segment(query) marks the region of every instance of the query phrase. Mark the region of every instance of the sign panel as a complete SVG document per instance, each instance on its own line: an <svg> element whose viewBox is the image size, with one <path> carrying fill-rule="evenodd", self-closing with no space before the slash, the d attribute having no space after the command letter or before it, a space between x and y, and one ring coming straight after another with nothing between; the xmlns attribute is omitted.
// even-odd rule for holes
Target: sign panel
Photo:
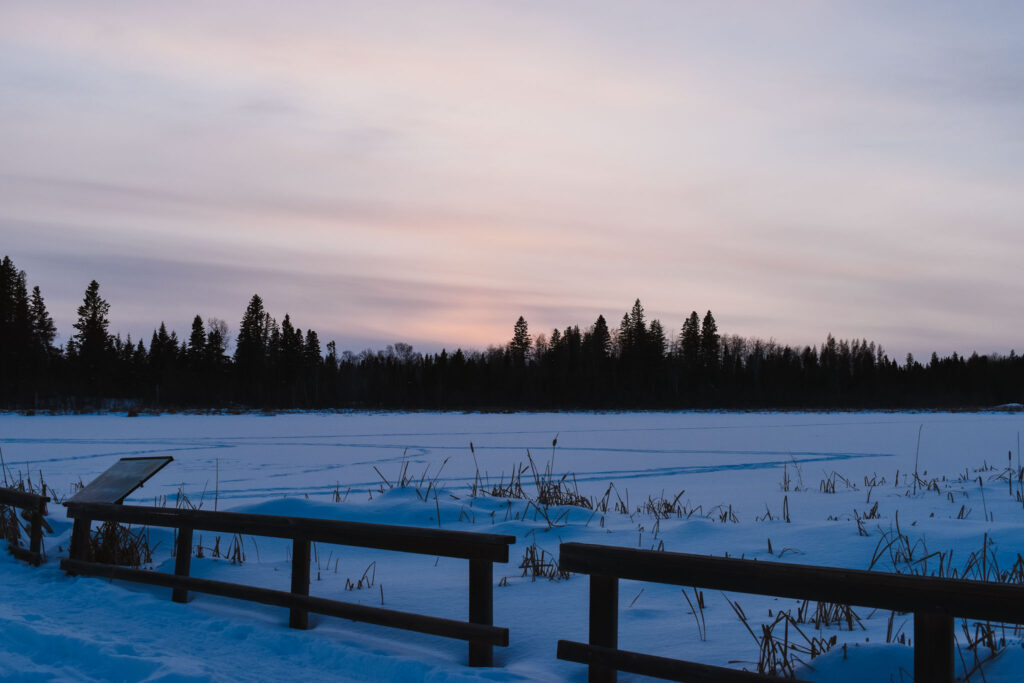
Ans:
<svg viewBox="0 0 1024 683"><path fill-rule="evenodd" d="M126 497L174 459L170 456L155 457L122 458L72 497L66 502L73 503L121 503Z"/></svg>

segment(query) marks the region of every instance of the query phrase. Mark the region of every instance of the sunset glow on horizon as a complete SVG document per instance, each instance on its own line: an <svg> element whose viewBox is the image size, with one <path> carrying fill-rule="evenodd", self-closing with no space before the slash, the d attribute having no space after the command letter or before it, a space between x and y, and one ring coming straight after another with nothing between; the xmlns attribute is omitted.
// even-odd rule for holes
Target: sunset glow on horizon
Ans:
<svg viewBox="0 0 1024 683"><path fill-rule="evenodd" d="M602 313L613 328L636 299L674 335L690 310L713 310L723 332L801 344L820 344L827 334L876 340L893 355L1022 350L1024 239L1024 7L1018 4L866 3L468 2L430 3L4 3L0 8L0 248L41 288L64 343L87 282L96 279L110 305L111 330L146 340L161 321L184 335L194 314L225 319L234 332L249 297L258 291L271 313L352 351L404 341L425 352L506 343L520 314L535 334L574 324L587 327Z"/></svg>

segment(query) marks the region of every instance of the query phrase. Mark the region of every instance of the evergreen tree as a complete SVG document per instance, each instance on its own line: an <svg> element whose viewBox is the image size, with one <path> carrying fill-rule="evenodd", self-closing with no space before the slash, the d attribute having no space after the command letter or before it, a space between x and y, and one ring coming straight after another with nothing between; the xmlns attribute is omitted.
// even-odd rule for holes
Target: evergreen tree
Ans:
<svg viewBox="0 0 1024 683"><path fill-rule="evenodd" d="M149 362L158 376L164 372L173 368L179 352L177 336L175 332L169 333L164 322L161 322L160 327L152 333L149 355Z"/></svg>
<svg viewBox="0 0 1024 683"><path fill-rule="evenodd" d="M700 354L703 366L709 369L718 366L720 354L720 336L718 333L716 322L710 310L708 310L702 321L700 336Z"/></svg>
<svg viewBox="0 0 1024 683"><path fill-rule="evenodd" d="M648 331L643 307L639 299L636 299L632 309L624 315L619 330L619 348L621 355L628 356L642 351L646 345Z"/></svg>
<svg viewBox="0 0 1024 683"><path fill-rule="evenodd" d="M630 338L631 344L634 349L643 347L647 341L647 335L648 331L643 307L639 299L636 300L629 314L629 319L631 331Z"/></svg>
<svg viewBox="0 0 1024 683"><path fill-rule="evenodd" d="M35 286L32 291L29 309L33 341L37 349L47 356L53 356L56 350L53 345L56 335L56 328L53 320L48 312L39 287Z"/></svg>
<svg viewBox="0 0 1024 683"><path fill-rule="evenodd" d="M683 324L680 337L680 351L684 368L688 371L694 371L699 367L701 347L700 320L696 311L693 311Z"/></svg>
<svg viewBox="0 0 1024 683"><path fill-rule="evenodd" d="M271 320L269 314L264 310L262 298L254 293L245 311L240 324L234 356L236 374L242 390L241 399L252 404L263 404L262 390L268 359L269 338L271 330Z"/></svg>
<svg viewBox="0 0 1024 683"><path fill-rule="evenodd" d="M54 344L57 332L38 287L28 290L26 276L8 257L0 260L0 407L79 406L65 401L73 395L154 400L204 408L230 401L249 406L280 407L321 405L406 408L505 406L572 408L686 407L695 405L739 408L776 406L938 408L1020 402L1024 376L1024 360L1012 350L1008 356L972 354L940 357L935 352L925 367L909 353L902 365L888 358L882 347L865 339L839 340L829 334L823 345L796 348L762 340L720 335L710 309L701 320L694 311L687 317L672 353L680 362L664 365L665 331L659 320L647 321L639 299L623 317L614 342L603 315L582 335L577 325L553 329L547 343L531 337L524 317L517 321L511 343L482 352L423 355L399 342L385 352L339 353L332 341L323 359L316 331L299 329L287 315L279 327L256 296L248 303L233 362L225 355L230 340L223 320L194 318L185 344L163 323L154 331L150 347L109 332L109 308L94 280L87 289L64 354Z"/></svg>
<svg viewBox="0 0 1024 683"><path fill-rule="evenodd" d="M599 315L588 334L584 342L589 354L597 358L602 359L606 358L610 355L612 346L611 335L606 321L603 315Z"/></svg>
<svg viewBox="0 0 1024 683"><path fill-rule="evenodd" d="M259 294L254 294L247 307L240 324L234 358L235 362L239 369L240 375L244 376L249 373L262 370L266 358L268 342L268 316L263 307L263 302Z"/></svg>
<svg viewBox="0 0 1024 683"><path fill-rule="evenodd" d="M304 347L304 354L305 364L309 367L317 367L323 360L321 347L317 332L309 328L306 333Z"/></svg>
<svg viewBox="0 0 1024 683"><path fill-rule="evenodd" d="M77 332L74 336L76 341L80 356L88 357L107 350L111 343L108 331L110 306L99 294L99 282L92 280L86 290L82 304L77 310L78 319L73 325Z"/></svg>
<svg viewBox="0 0 1024 683"><path fill-rule="evenodd" d="M27 394L33 383L33 362L37 355L34 348L29 301L25 272L17 269L9 257L5 257L0 264L0 400L15 401L19 395Z"/></svg>
<svg viewBox="0 0 1024 683"><path fill-rule="evenodd" d="M228 361L226 354L228 339L228 327L224 321L218 318L210 318L207 322L207 334L204 352L204 362L209 371L224 366Z"/></svg>
<svg viewBox="0 0 1024 683"><path fill-rule="evenodd" d="M302 331L293 327L289 314L286 314L281 324L280 346L281 350L282 360L288 372L293 373L301 366L304 353L304 349Z"/></svg>
<svg viewBox="0 0 1024 683"><path fill-rule="evenodd" d="M31 337L30 309L25 272L17 269L11 259L6 256L0 263L0 344L8 344L7 349L17 354L23 352Z"/></svg>
<svg viewBox="0 0 1024 683"><path fill-rule="evenodd" d="M649 362L654 363L660 362L664 356L667 342L663 327L659 319L653 319L647 333L647 354Z"/></svg>
<svg viewBox="0 0 1024 683"><path fill-rule="evenodd" d="M337 370L339 366L339 360L336 342L333 340L326 344L327 353L324 359L324 363L325 367L328 372L333 372Z"/></svg>
<svg viewBox="0 0 1024 683"><path fill-rule="evenodd" d="M552 352L556 352L561 349L562 343L562 338L560 330L558 328L554 328L550 336L548 344Z"/></svg>
<svg viewBox="0 0 1024 683"><path fill-rule="evenodd" d="M135 367L141 370L145 366L148 361L148 353L141 338L137 344L132 355L132 362Z"/></svg>
<svg viewBox="0 0 1024 683"><path fill-rule="evenodd" d="M629 356L629 355L635 347L632 325L629 313L624 314L617 331L615 341L619 357Z"/></svg>
<svg viewBox="0 0 1024 683"><path fill-rule="evenodd" d="M532 341L528 329L528 325L524 318L520 316L514 326L514 332L513 337L509 345L509 353L514 363L521 366L525 364L530 352L532 345Z"/></svg>
<svg viewBox="0 0 1024 683"><path fill-rule="evenodd" d="M104 377L111 359L112 340L108 330L110 305L99 295L99 283L93 279L86 289L82 304L77 310L78 319L73 326L77 331L74 337L77 366L87 392L101 394L106 385Z"/></svg>
<svg viewBox="0 0 1024 683"><path fill-rule="evenodd" d="M194 369L199 369L203 363L206 352L207 339L203 321L200 315L196 315L193 320L187 348L187 354L190 366Z"/></svg>

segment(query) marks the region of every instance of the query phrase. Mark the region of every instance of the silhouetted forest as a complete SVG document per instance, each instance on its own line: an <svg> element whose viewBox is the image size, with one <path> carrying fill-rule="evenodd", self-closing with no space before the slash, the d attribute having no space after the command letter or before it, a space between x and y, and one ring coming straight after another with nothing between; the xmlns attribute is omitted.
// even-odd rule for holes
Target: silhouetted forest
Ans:
<svg viewBox="0 0 1024 683"><path fill-rule="evenodd" d="M454 350L425 355L400 342L381 350L339 353L333 340L323 347L315 330L298 328L287 314L278 322L255 294L242 314L231 350L231 329L225 322L196 315L186 337L160 323L147 344L110 331L109 308L94 280L85 290L72 335L62 347L55 346L56 330L38 285L29 291L25 274L6 256L0 264L0 407L8 409L74 411L110 408L153 409L240 409L353 408L378 409L471 409L888 408L973 408L1022 401L1024 362L1012 350L1009 355L932 356L925 365L908 356L901 365L888 357L879 345L865 340L838 340L829 335L821 346L790 347L770 341L720 334L713 313L691 313L678 330L665 328L659 320L648 320L638 299L614 329L602 315L584 330L575 325L532 336L524 317L515 321L509 342L481 351Z"/></svg>

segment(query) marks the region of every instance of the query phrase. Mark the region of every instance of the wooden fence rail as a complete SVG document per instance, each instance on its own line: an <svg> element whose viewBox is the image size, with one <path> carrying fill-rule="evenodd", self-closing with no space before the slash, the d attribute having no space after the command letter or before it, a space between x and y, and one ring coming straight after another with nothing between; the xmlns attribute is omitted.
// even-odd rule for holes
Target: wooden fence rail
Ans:
<svg viewBox="0 0 1024 683"><path fill-rule="evenodd" d="M68 573L105 577L170 587L175 602L186 602L189 590L289 608L289 625L294 628L307 629L309 612L469 641L469 666L493 666L493 646L508 646L508 628L493 626L493 562L508 562L508 546L515 543L514 536L306 518L117 505L112 503L66 503L68 517L74 519L70 554L60 565ZM464 622L310 596L310 544L316 542L469 559L469 621ZM189 577L193 530L292 539L291 591L283 591ZM169 574L91 562L88 555L92 521L106 521L177 529L175 573Z"/></svg>
<svg viewBox="0 0 1024 683"><path fill-rule="evenodd" d="M557 658L589 664L588 681L615 682L617 670L679 681L767 681L780 680L773 677L648 655L618 649L618 582L619 578L781 597L822 601L914 613L914 669L916 682L952 683L954 672L954 617L1019 624L1024 624L1024 586L965 580L897 574L623 548L569 542L560 546L559 568L590 575L589 643L559 640Z"/></svg>
<svg viewBox="0 0 1024 683"><path fill-rule="evenodd" d="M51 499L44 495L4 488L0 488L0 505L5 505L13 508L25 510L23 516L30 523L29 542L29 549L21 548L13 541L9 541L8 548L9 552L17 558L37 566L42 563L42 536L46 505Z"/></svg>

